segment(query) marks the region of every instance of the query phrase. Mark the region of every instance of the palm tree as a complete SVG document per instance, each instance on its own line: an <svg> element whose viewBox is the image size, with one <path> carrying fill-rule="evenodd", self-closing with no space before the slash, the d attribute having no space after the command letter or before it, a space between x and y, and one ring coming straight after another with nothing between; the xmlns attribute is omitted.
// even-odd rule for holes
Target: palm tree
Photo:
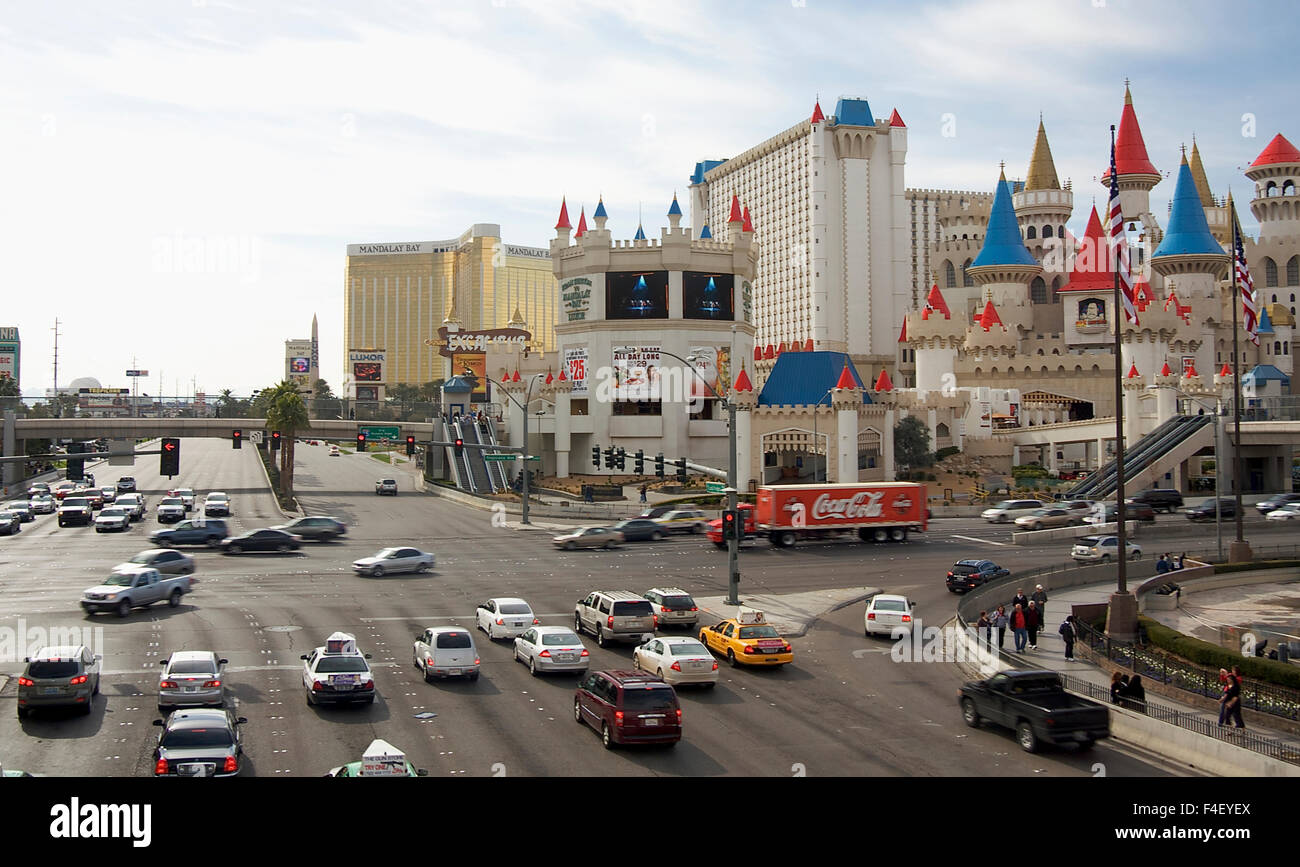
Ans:
<svg viewBox="0 0 1300 867"><path fill-rule="evenodd" d="M295 434L296 430L310 427L310 422L306 406L294 383L285 380L270 389L266 418L268 426L273 430L279 430L281 434L281 461L280 474L282 495L287 498L293 497L293 477Z"/></svg>

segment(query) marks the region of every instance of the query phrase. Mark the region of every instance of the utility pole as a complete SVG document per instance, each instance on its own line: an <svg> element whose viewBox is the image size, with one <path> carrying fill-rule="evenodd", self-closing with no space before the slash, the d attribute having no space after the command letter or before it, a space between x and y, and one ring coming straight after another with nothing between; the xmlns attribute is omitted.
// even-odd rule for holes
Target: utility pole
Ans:
<svg viewBox="0 0 1300 867"><path fill-rule="evenodd" d="M55 325L53 329L54 335L53 370L53 400L56 419L61 417L61 406L59 401L58 382L58 356L59 320L56 316Z"/></svg>

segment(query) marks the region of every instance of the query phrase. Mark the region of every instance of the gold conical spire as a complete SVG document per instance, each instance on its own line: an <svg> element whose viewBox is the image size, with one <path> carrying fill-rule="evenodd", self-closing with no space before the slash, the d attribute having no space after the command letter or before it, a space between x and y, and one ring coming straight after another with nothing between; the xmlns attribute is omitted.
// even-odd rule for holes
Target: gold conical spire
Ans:
<svg viewBox="0 0 1300 867"><path fill-rule="evenodd" d="M1043 122L1041 118L1024 188L1026 190L1053 189L1060 189L1060 186L1051 153Z"/></svg>
<svg viewBox="0 0 1300 867"><path fill-rule="evenodd" d="M518 304L517 302L511 318L508 323L508 326L513 327L518 327L526 324L520 312Z"/></svg>
<svg viewBox="0 0 1300 867"><path fill-rule="evenodd" d="M1209 186L1208 180L1196 142L1193 136L1193 145L1190 162L1190 167L1203 207L1214 207L1216 203Z"/></svg>

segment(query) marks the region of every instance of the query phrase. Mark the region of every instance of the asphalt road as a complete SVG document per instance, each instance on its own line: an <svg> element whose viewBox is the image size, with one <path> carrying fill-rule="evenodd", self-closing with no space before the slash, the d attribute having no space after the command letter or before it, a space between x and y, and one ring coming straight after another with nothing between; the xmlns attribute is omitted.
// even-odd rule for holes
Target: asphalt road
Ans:
<svg viewBox="0 0 1300 867"><path fill-rule="evenodd" d="M475 604L491 596L522 596L551 624L571 623L574 601L592 590L678 585L697 595L717 595L725 589L725 557L700 537L678 537L612 551L555 551L547 533L495 526L490 514L417 492L414 475L361 454L329 458L326 447L299 444L296 476L299 499L310 514L334 515L350 525L344 542L307 545L296 554L225 556L199 547L196 590L179 606L136 611L128 618L80 613L79 592L148 544L153 517L123 534L96 534L91 528L58 528L53 516L41 516L18 536L0 538L0 627L19 628L83 627L106 660L102 693L88 718L46 713L19 723L13 710L17 683L11 679L0 691L0 763L53 776L146 776L151 774L158 661L174 650L213 649L230 660L227 681L239 715L245 716L246 774L313 776L358 757L370 740L382 736L432 775L585 776L628 775L1091 776L1100 763L1108 776L1167 774L1171 769L1154 757L1105 742L1086 755L1063 750L1029 756L1003 731L965 728L954 701L962 676L951 663L894 663L886 641L862 636L860 604L826 615L796 640L796 664L778 672L720 669L721 683L713 692L683 690L684 740L674 749L604 751L594 732L573 722L573 676L533 678L512 659L511 645L475 634L483 664L479 681L425 684L411 660L412 639L422 628L443 623L472 627ZM1011 549L1008 531L973 520L939 521L927 538L901 545L809 544L787 550L758 545L742 553L743 592L777 593L868 584L908 594L937 623L952 615L954 600L941 581L946 568L961 557L990 557L1015 570L1065 560L1066 545ZM233 533L282 522L252 447L236 451L220 440L184 440L180 486L229 492L234 500ZM298 658L336 630L350 631L373 660L380 697L373 706L331 709L305 706ZM432 574L364 579L350 572L351 561L397 543L435 551L439 564ZM133 474L153 507L168 486L149 457L132 468L94 467L100 485ZM601 649L588 640L593 669L631 667L631 646ZM397 476L403 492L396 498L374 496L374 481ZM17 675L22 658L0 660L0 673Z"/></svg>

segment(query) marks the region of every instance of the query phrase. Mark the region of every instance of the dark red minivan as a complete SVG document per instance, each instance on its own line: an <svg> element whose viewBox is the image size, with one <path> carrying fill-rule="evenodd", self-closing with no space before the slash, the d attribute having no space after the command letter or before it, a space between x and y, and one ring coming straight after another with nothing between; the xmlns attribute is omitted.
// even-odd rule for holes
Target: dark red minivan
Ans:
<svg viewBox="0 0 1300 867"><path fill-rule="evenodd" d="M580 682L575 692L574 705L574 721L587 724L600 733L605 747L612 750L616 744L665 744L671 746L681 740L681 712L676 693L672 686L653 676L639 671L614 670L592 672Z"/></svg>

